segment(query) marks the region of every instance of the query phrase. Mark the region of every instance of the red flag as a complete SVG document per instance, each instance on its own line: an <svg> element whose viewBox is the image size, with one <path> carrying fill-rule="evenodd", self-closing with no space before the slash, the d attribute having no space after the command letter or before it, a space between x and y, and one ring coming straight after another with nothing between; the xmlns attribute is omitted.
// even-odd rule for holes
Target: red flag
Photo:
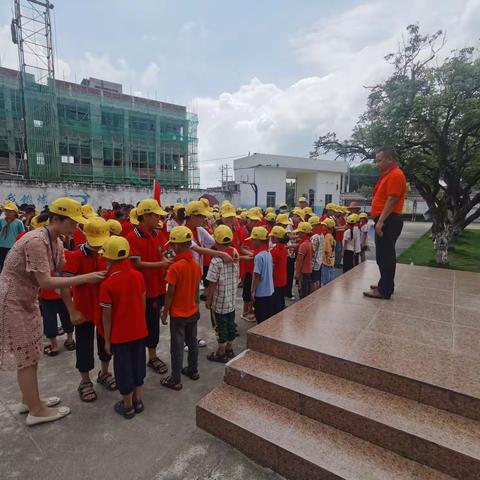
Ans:
<svg viewBox="0 0 480 480"><path fill-rule="evenodd" d="M161 189L160 185L156 179L154 179L153 184L153 198L157 200L160 205L161 205L160 196L161 198Z"/></svg>

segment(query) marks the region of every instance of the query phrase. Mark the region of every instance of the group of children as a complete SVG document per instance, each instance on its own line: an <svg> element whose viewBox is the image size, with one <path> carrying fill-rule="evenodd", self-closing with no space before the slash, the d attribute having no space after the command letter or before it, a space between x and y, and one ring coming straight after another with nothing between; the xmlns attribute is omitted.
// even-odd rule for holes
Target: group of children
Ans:
<svg viewBox="0 0 480 480"><path fill-rule="evenodd" d="M238 209L228 201L213 206L204 198L184 205L178 204L162 208L155 199L144 199L133 208L126 206L97 213L89 204L81 207L83 218L70 237L64 239L66 259L63 276L106 271L106 279L100 284L86 284L59 291L41 290L39 296L45 334L50 341L43 352L50 356L58 355L57 330L57 314L67 335L64 345L66 350L76 350L76 367L81 377L78 391L82 402L93 402L97 396L90 374L94 367L94 339L101 365L96 382L110 391L119 390L122 398L115 406L115 411L128 420L143 411L142 389L147 367L162 375L161 385L177 391L182 389L182 375L198 381L198 349L206 343L197 338L200 298L204 299L217 335L218 347L206 356L209 361L225 363L235 355L233 347L237 332L235 312L238 286L242 284L243 320L261 323L285 308L285 298L292 298L294 280L298 287L299 297L303 298L332 280L339 251L343 257L343 268L345 272L365 258L367 214L349 213L344 222L345 208L330 203L321 217L316 216L302 196L290 215L284 203L277 212L272 208ZM75 200L60 197L48 209L30 219L26 230L46 227L50 212L59 213ZM170 375L167 364L157 356L161 325L170 324ZM188 350L187 367L183 366L184 350ZM113 355L113 374L109 371ZM203 282L204 296L199 290ZM14 207L7 204L3 211ZM20 232L17 238L29 233Z"/></svg>

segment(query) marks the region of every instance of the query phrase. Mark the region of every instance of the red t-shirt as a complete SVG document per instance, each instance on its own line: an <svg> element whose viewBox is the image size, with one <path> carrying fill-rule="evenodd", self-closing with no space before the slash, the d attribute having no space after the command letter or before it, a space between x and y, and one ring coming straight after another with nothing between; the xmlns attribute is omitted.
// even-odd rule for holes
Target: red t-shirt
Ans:
<svg viewBox="0 0 480 480"><path fill-rule="evenodd" d="M84 244L74 251L66 251L66 263L63 270L64 276L73 276L106 270L107 267L105 258L93 251ZM99 325L100 319L99 296L99 284L82 284L72 288L73 298L73 303L76 309L81 312L87 321L95 323Z"/></svg>
<svg viewBox="0 0 480 480"><path fill-rule="evenodd" d="M299 245L298 250L297 261L298 263L300 259L303 255L302 271L299 273L312 273L312 259L313 249L311 241L309 238L305 238Z"/></svg>
<svg viewBox="0 0 480 480"><path fill-rule="evenodd" d="M76 227L73 231L73 239L75 248L79 247L81 245L86 243L86 237L83 232L79 227Z"/></svg>
<svg viewBox="0 0 480 480"><path fill-rule="evenodd" d="M108 273L107 278L100 284L99 302L101 307L112 309L111 344L131 342L146 337L148 333L146 324L144 299L146 291L143 277L141 273L133 268L129 260L124 260L118 263L113 264ZM101 330L103 336L103 324Z"/></svg>
<svg viewBox="0 0 480 480"><path fill-rule="evenodd" d="M336 241L342 242L344 237L344 231L337 230L336 229L335 234ZM336 226L344 227L346 224L346 220L342 216L336 218Z"/></svg>
<svg viewBox="0 0 480 480"><path fill-rule="evenodd" d="M160 251L165 249L166 240L163 232L156 230L149 232L143 230L140 226L136 226L126 237L130 245L130 257L132 260L137 258L144 262L158 262L162 261L162 256ZM166 285L165 281L166 269L140 269L139 271L143 276L146 287L147 298L155 298L165 294L166 290Z"/></svg>
<svg viewBox="0 0 480 480"><path fill-rule="evenodd" d="M285 244L277 243L271 251L272 258L273 262L273 275L274 287L285 287L287 284L287 249Z"/></svg>
<svg viewBox="0 0 480 480"><path fill-rule="evenodd" d="M121 237L122 236L126 238L129 233L133 231L133 226L128 219L122 219L119 221L122 227Z"/></svg>
<svg viewBox="0 0 480 480"><path fill-rule="evenodd" d="M187 318L192 316L199 310L199 306L196 301L196 294L202 274L199 264L194 259L191 250L186 251L176 255L171 266L169 267L166 278L167 283L175 286L175 291L169 312L171 317L178 317Z"/></svg>

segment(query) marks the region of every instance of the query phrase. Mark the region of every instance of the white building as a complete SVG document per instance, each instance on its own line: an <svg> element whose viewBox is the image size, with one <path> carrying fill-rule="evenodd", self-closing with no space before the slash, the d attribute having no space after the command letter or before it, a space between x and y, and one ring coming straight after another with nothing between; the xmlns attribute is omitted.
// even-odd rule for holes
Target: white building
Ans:
<svg viewBox="0 0 480 480"><path fill-rule="evenodd" d="M319 160L307 158L268 154L254 153L254 154L234 160L234 171L236 183L240 184L240 199L242 207L247 208L257 205L263 208L271 206L278 207L282 203L286 202L286 188L287 182L294 181L296 190L295 201L301 196L305 196L313 209L318 213L322 212L326 204L331 202L340 203L340 194L348 190L348 163L341 161Z"/></svg>

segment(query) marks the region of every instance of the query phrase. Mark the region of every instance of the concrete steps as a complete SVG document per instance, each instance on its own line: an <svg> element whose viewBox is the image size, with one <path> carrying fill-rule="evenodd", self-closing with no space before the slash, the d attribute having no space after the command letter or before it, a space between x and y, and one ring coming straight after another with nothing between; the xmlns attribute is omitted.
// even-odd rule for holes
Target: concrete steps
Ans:
<svg viewBox="0 0 480 480"><path fill-rule="evenodd" d="M452 478L345 432L314 420L249 393L228 385L221 385L201 400L197 407L197 425L235 447L257 462L276 471L288 479L297 480L313 479L318 480L405 480L409 479L424 480L448 480Z"/></svg>
<svg viewBox="0 0 480 480"><path fill-rule="evenodd" d="M399 396L388 393L316 370L311 369L249 350L229 363L226 368L225 383L248 392L318 421L344 431L406 457L458 478L469 480L480 478L480 422L476 421Z"/></svg>

